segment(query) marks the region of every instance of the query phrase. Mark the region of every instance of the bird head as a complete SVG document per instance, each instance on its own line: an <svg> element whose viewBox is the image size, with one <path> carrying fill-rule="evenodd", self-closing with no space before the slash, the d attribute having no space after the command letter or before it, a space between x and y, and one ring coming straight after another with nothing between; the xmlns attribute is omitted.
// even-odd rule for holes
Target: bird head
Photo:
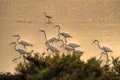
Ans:
<svg viewBox="0 0 120 80"><path fill-rule="evenodd" d="M9 43L11 44L9 45L16 44L16 42L11 42L13 43Z"/></svg>
<svg viewBox="0 0 120 80"><path fill-rule="evenodd" d="M46 32L43 30L39 30L37 31Z"/></svg>
<svg viewBox="0 0 120 80"><path fill-rule="evenodd" d="M94 40L92 43L98 42L98 40Z"/></svg>
<svg viewBox="0 0 120 80"><path fill-rule="evenodd" d="M13 37L20 37L20 35L13 35Z"/></svg>

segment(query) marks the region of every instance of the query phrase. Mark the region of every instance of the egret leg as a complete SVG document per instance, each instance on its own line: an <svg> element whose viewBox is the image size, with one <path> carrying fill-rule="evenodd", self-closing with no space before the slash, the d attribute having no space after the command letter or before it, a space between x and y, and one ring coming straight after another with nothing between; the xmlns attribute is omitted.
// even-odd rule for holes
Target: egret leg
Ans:
<svg viewBox="0 0 120 80"><path fill-rule="evenodd" d="M49 17L48 19L48 23L51 23Z"/></svg>
<svg viewBox="0 0 120 80"><path fill-rule="evenodd" d="M102 54L105 54L102 52L100 57L99 57L98 61L102 58Z"/></svg>
<svg viewBox="0 0 120 80"><path fill-rule="evenodd" d="M26 51L26 46L24 44L24 48Z"/></svg>
<svg viewBox="0 0 120 80"><path fill-rule="evenodd" d="M20 56L12 60L13 62L18 59L21 58L21 53Z"/></svg>
<svg viewBox="0 0 120 80"><path fill-rule="evenodd" d="M106 54L107 58L106 63L106 66L109 61L109 57L107 53Z"/></svg>
<svg viewBox="0 0 120 80"><path fill-rule="evenodd" d="M65 43L67 43L67 39L65 37Z"/></svg>

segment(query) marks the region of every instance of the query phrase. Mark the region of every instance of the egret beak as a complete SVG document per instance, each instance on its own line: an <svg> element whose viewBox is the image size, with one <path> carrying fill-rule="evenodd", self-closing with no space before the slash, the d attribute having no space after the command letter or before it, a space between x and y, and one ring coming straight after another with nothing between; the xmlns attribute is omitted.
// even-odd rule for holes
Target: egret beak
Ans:
<svg viewBox="0 0 120 80"><path fill-rule="evenodd" d="M14 42L13 42L8 45L10 45L14 44Z"/></svg>
<svg viewBox="0 0 120 80"><path fill-rule="evenodd" d="M92 44L96 42L96 41L95 39L92 43Z"/></svg>
<svg viewBox="0 0 120 80"><path fill-rule="evenodd" d="M13 35L13 37L18 37L20 35Z"/></svg>
<svg viewBox="0 0 120 80"><path fill-rule="evenodd" d="M43 32L45 31L43 30L37 30Z"/></svg>

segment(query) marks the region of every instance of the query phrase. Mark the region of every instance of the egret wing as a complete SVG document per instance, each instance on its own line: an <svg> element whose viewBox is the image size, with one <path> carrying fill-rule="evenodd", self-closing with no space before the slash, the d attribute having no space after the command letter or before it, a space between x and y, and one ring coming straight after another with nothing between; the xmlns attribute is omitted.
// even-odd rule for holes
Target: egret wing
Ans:
<svg viewBox="0 0 120 80"><path fill-rule="evenodd" d="M104 46L103 49L105 52L114 52L109 48Z"/></svg>

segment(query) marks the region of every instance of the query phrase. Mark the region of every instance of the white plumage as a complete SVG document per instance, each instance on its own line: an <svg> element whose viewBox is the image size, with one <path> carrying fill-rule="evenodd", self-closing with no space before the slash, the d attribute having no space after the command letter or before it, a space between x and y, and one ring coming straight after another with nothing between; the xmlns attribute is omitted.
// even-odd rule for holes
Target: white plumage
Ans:
<svg viewBox="0 0 120 80"><path fill-rule="evenodd" d="M59 34L66 38L70 38L73 37L69 34L64 32L60 32Z"/></svg>
<svg viewBox="0 0 120 80"><path fill-rule="evenodd" d="M22 40L20 40L20 35L13 35L13 37L18 37L17 40L18 44L20 44L24 46L25 49L26 47L27 46L32 46L34 45L26 41Z"/></svg>
<svg viewBox="0 0 120 80"><path fill-rule="evenodd" d="M113 52L110 48L106 47L102 47L102 49L106 52Z"/></svg>

